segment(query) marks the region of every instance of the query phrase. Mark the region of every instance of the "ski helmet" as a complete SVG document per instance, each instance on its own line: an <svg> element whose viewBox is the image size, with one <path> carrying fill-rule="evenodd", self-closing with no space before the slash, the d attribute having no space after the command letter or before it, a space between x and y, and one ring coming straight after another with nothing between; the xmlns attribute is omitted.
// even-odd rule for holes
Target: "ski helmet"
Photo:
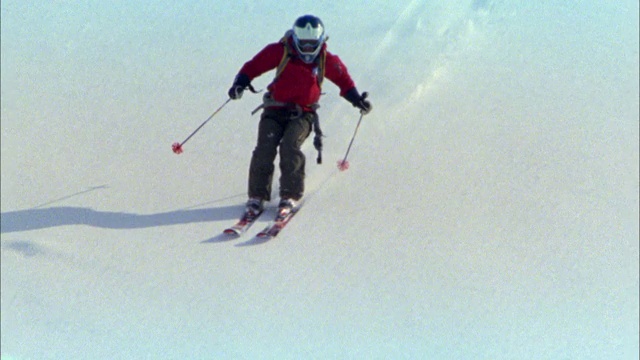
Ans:
<svg viewBox="0 0 640 360"><path fill-rule="evenodd" d="M293 25L293 40L295 48L303 61L306 63L312 63L319 53L326 39L323 22L318 17L311 15L305 15L298 18Z"/></svg>

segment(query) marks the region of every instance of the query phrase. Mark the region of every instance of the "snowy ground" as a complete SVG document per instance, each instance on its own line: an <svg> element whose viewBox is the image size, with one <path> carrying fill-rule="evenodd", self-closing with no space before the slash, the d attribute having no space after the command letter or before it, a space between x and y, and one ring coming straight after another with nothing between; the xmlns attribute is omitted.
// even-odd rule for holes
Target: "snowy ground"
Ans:
<svg viewBox="0 0 640 360"><path fill-rule="evenodd" d="M639 170L638 2L634 1L453 1L347 2L303 1L298 5L240 0L224 9L213 2L50 2L2 0L1 209L1 359L633 359L638 355L638 198ZM270 210L244 239L227 240L217 235L239 215L244 201L248 160L254 143L258 116L249 116L261 97L250 94L228 105L175 156L169 146L183 139L226 100L226 91L239 67L265 44L278 39L298 15L311 12L323 19L330 35L329 46L348 66L361 91L369 91L374 111L364 119L350 154L351 169L339 173L334 163L344 155L359 114L337 94L337 88L327 81L320 113L326 135L324 165L316 165L311 141L304 145L307 156L307 205L278 238L258 243L251 236L274 212ZM258 89L267 86L271 73L253 82Z"/></svg>

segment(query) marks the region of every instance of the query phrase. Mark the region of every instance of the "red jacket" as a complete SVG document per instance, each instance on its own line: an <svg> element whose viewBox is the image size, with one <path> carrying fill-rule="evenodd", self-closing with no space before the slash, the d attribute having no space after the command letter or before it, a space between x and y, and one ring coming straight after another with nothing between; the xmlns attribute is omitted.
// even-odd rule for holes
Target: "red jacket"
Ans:
<svg viewBox="0 0 640 360"><path fill-rule="evenodd" d="M277 80L271 84L267 88L276 102L295 103L307 109L309 105L319 102L321 90L313 70L318 66L314 63L306 64L296 56L293 56L286 65ZM269 71L278 67L286 49L283 43L277 42L268 45L242 66L239 73L244 74L251 80ZM324 76L340 88L341 97L356 85L350 76L346 67L339 58L326 50L326 44L322 44L326 51L325 72Z"/></svg>

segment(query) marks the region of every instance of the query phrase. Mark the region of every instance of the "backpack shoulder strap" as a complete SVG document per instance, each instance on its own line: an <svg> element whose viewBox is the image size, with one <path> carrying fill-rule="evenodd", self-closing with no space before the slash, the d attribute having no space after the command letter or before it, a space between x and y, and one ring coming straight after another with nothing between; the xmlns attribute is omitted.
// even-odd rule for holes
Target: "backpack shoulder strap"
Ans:
<svg viewBox="0 0 640 360"><path fill-rule="evenodd" d="M294 53L290 46L289 42L289 38L290 38L292 34L292 30L288 30L281 39L279 43L282 43L284 48L283 55L277 68L276 71L275 77L273 81L277 80L280 75L284 69L290 59Z"/></svg>
<svg viewBox="0 0 640 360"><path fill-rule="evenodd" d="M318 67L317 81L320 88L322 87L323 79L324 81L325 72L326 54L326 50L323 44L323 48L320 53L316 58L316 60Z"/></svg>

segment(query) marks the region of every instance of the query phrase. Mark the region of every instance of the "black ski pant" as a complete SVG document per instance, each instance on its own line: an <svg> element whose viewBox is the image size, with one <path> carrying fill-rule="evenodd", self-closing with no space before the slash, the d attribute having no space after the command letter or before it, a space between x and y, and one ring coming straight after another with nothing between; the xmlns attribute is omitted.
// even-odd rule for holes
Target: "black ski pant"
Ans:
<svg viewBox="0 0 640 360"><path fill-rule="evenodd" d="M301 146L311 133L313 123L318 114L314 112L303 112L301 115L286 109L268 108L262 112L258 130L257 144L253 151L249 170L248 193L249 197L257 197L267 201L271 199L271 192L274 170L274 162L279 149L280 160L279 164L281 173L279 194L281 198L290 198L297 200L303 196L304 192L305 164L305 155L301 150Z"/></svg>

